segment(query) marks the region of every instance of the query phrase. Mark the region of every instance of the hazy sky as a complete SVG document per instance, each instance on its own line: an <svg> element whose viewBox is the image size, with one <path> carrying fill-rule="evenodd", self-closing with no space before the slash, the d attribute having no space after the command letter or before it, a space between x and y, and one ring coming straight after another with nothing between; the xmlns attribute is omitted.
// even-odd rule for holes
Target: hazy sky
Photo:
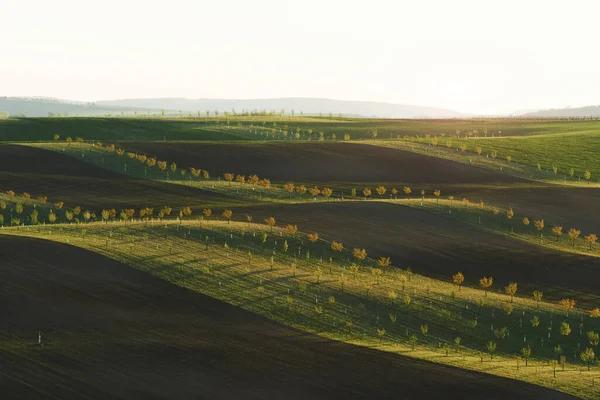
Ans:
<svg viewBox="0 0 600 400"><path fill-rule="evenodd" d="M490 113L536 108L590 105L600 104L600 0L578 1L437 0L385 1L290 0L134 1L1 0L0 5L0 96L46 96L87 101L105 99L143 97L233 98L322 97L349 100L367 100L443 107L465 112Z"/></svg>

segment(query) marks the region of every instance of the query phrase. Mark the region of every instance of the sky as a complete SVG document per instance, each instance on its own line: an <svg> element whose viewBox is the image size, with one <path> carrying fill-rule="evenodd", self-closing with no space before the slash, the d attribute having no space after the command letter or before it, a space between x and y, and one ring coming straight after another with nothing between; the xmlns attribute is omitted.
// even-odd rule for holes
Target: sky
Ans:
<svg viewBox="0 0 600 400"><path fill-rule="evenodd" d="M532 0L410 0L342 0L206 0L137 1L1 0L0 7L0 96L43 96L84 101L155 97L219 98L321 97L343 100L375 101L441 107L468 113L491 114L536 109L600 104L600 31L597 20L600 10L599 0L542 1Z"/></svg>

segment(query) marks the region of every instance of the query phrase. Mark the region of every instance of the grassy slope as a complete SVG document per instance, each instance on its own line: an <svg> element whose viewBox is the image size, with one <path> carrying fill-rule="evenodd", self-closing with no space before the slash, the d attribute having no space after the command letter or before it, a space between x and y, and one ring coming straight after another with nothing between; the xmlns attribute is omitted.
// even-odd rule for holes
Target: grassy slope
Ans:
<svg viewBox="0 0 600 400"><path fill-rule="evenodd" d="M407 272L389 269L377 285L368 267L362 267L355 279L348 271L344 291L340 286L341 267L336 260L333 264L303 261L307 246L315 252L326 250L328 244L301 245L301 237L269 234L266 244L262 244L261 227L244 224L225 225L212 222L201 227L197 223L185 224L181 230L171 223L166 229L160 224L98 224L85 226L84 237L81 227L74 226L4 229L4 233L42 237L83 247L124 262L169 281L243 307L299 328L333 338L368 346L378 346L377 329L386 329L381 349L514 378L545 385L587 398L598 395L589 383L595 372L580 374L578 366L570 365L554 379L545 361L553 357L552 347L560 343L570 361L575 360L576 343L580 340L577 332L565 338L557 332L559 322L568 321L575 327L580 317L584 318L584 329L600 329L597 320L591 320L574 311L568 319L554 306L544 303L538 310L531 300L517 299L509 316L503 310L509 300L506 296L494 294L484 297L482 292L466 289L458 292L450 285L415 275L406 284L406 292L402 293L402 278ZM515 356L523 345L523 334L532 347L536 360L517 370ZM480 360L479 353L488 340L498 341L500 355L491 360ZM281 250L282 240L287 238L291 250L300 245L303 257L295 259L298 267L295 276L290 266L295 257ZM452 343L455 336L462 336L462 344L458 349L452 344L449 357L437 346L442 343ZM496 339L490 325L509 327L511 334L506 339ZM418 334L417 351L411 352L407 334ZM533 328L528 322L536 314L542 322L541 327ZM268 258L274 246L276 250L274 269L270 270ZM427 336L419 335L419 328L424 323L430 328ZM546 338L547 327L553 319L552 338ZM207 251L202 243L206 236L212 240ZM399 319L393 324L387 316L392 312ZM391 290L400 295L397 301L388 296ZM250 266L246 253L249 249L253 255ZM349 332L345 323L353 320L353 327ZM408 295L411 300L409 306L402 301ZM335 295L335 303L326 300ZM229 248L222 248L225 241ZM365 284L370 287L365 293Z"/></svg>
<svg viewBox="0 0 600 400"><path fill-rule="evenodd" d="M0 304L10 304L11 313L3 313L0 334L0 353L3 368L0 389L4 397L33 399L64 398L108 399L189 398L231 399L244 398L353 398L394 397L400 389L412 398L439 397L450 391L459 390L466 397L510 398L557 397L558 393L522 383L404 357L400 355L333 341L298 331L193 291L182 288L99 255L71 246L26 238L0 236L0 275L5 287L0 294ZM34 346L38 329L42 331L43 346ZM434 383L428 378L433 372L437 376Z"/></svg>
<svg viewBox="0 0 600 400"><path fill-rule="evenodd" d="M251 123L262 128L265 120L264 132L274 133L274 129L283 129L287 126L288 131L295 132L297 126L303 131L313 129L313 140L318 137L317 132L323 131L328 139L335 133L338 139L349 133L353 139L364 139L370 137L369 130L375 127L378 131L377 139L386 139L399 137L432 134L454 135L457 129L464 135L468 131L479 130L479 134L483 136L483 130L487 128L490 135L501 130L503 136L525 136L541 134L551 134L598 130L600 121L537 121L515 120L398 120L372 119L335 119L319 118L239 117L231 118L232 129L225 128L225 117L220 117L218 127L213 117L207 121L203 117L191 119L141 118L35 118L0 120L0 141L28 141L51 140L53 134L59 134L63 140L70 135L73 139L79 136L87 140L176 140L245 140L258 138L249 136L247 129L237 129L237 122L247 126ZM303 133L302 138L306 139L307 135ZM266 136L258 136L262 140Z"/></svg>

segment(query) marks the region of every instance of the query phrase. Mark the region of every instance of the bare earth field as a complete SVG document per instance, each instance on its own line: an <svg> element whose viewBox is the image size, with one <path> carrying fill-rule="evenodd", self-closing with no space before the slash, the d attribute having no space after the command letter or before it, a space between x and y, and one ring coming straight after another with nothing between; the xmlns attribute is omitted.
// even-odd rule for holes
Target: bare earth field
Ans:
<svg viewBox="0 0 600 400"><path fill-rule="evenodd" d="M327 340L286 327L249 312L176 286L98 255L66 245L26 238L0 237L0 347L0 391L5 398L46 399L50 398L125 399L192 398L196 399L283 398L295 399L318 398L446 398L453 393L460 393L461 398L512 399L550 398L559 399L570 397L554 391L520 382L434 364L401 356ZM37 330L43 331L43 346L36 346Z"/></svg>
<svg viewBox="0 0 600 400"><path fill-rule="evenodd" d="M95 209L113 207L117 208L146 206L157 207L168 205L172 207L189 206L201 207L221 202L234 203L237 201L225 195L194 188L142 179L136 179L106 170L63 154L29 146L9 145L1 145L0 150L0 191L14 190L17 194L28 191L34 199L38 196L48 196L48 202L64 201L69 206L73 207L78 205Z"/></svg>
<svg viewBox="0 0 600 400"><path fill-rule="evenodd" d="M409 152L386 148L347 143L302 143L230 144L156 143L122 143L126 149L142 152L168 160L173 160L182 165L194 166L208 169L214 177L229 172L244 174L255 174L269 178L274 181L317 182L383 182L436 184L461 183L485 183L489 184L523 182L517 178L507 176L501 173L473 167L459 163L425 156Z"/></svg>
<svg viewBox="0 0 600 400"><path fill-rule="evenodd" d="M468 284L476 286L481 276L494 276L494 290L502 290L511 280L518 283L520 293L529 297L533 289L541 288L549 299L559 299L570 292L582 305L590 301L594 306L600 299L600 289L597 284L600 279L600 258L556 251L532 245L413 208L384 203L368 202L339 202L260 206L237 210L238 214L251 214L256 222L273 215L280 226L289 223L297 224L299 229L305 232L317 232L326 239L342 241L347 248L359 247L367 249L370 257L391 256L393 265L403 268L410 266L414 272L448 281L455 272L462 271Z"/></svg>

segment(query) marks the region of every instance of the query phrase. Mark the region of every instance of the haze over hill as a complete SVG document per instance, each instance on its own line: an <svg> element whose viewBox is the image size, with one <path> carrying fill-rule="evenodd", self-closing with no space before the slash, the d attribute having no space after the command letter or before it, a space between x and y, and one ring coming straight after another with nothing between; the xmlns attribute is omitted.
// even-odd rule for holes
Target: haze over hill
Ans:
<svg viewBox="0 0 600 400"><path fill-rule="evenodd" d="M534 117L557 118L580 117L600 117L600 105L595 106L591 106L577 107L573 108L569 107L557 109L550 109L540 110L533 112L528 112L520 115L526 117Z"/></svg>

